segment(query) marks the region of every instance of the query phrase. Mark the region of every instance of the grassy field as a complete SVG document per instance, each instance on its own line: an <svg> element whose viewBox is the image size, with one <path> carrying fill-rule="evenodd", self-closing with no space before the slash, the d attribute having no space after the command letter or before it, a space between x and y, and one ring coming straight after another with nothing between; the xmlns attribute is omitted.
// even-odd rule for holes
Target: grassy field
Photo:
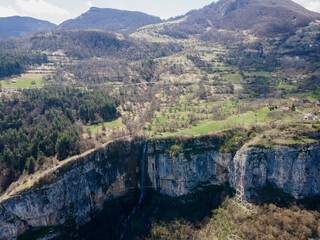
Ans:
<svg viewBox="0 0 320 240"><path fill-rule="evenodd" d="M234 127L238 125L239 126L247 126L251 124L258 123L265 123L273 120L267 114L271 111L267 108L253 112L252 111L239 115L234 115L229 117L224 120L218 121L206 120L201 122L186 129L179 130L176 132L168 132L158 135L163 137L172 136L177 134L194 135L199 135L212 132Z"/></svg>
<svg viewBox="0 0 320 240"><path fill-rule="evenodd" d="M123 127L125 126L122 122L121 118L119 118L113 121L107 122L105 122L104 125L106 129L110 128ZM101 123L97 123L99 124L89 126L85 128L85 130L89 129L92 133L94 133L98 132L102 130L102 125Z"/></svg>
<svg viewBox="0 0 320 240"><path fill-rule="evenodd" d="M256 76L264 77L269 78L270 78L272 74L271 72L263 71L244 71L244 74L249 77Z"/></svg>
<svg viewBox="0 0 320 240"><path fill-rule="evenodd" d="M243 79L241 75L237 73L233 74L227 74L222 77L223 80L230 81L233 83L241 83Z"/></svg>
<svg viewBox="0 0 320 240"><path fill-rule="evenodd" d="M2 88L6 89L7 88L24 88L37 87L41 87L45 85L44 80L43 82L43 77L47 75L43 74L23 74L21 77L9 79L10 80L2 80L1 83ZM16 83L12 83L12 81L16 81Z"/></svg>

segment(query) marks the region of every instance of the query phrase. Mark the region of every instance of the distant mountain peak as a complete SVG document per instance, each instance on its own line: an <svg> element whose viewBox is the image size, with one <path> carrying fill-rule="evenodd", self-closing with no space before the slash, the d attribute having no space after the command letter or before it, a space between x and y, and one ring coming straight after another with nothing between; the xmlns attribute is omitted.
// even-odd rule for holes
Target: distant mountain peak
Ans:
<svg viewBox="0 0 320 240"><path fill-rule="evenodd" d="M0 18L0 38L4 38L17 37L24 36L31 33L41 31L48 31L53 29L57 26L56 25L47 21L45 21L29 17L13 16L12 17L8 17Z"/></svg>
<svg viewBox="0 0 320 240"><path fill-rule="evenodd" d="M246 30L256 35L261 36L293 32L297 30L298 28L307 26L311 22L320 19L320 14L308 10L296 3L290 0L220 0L204 7L204 8L197 10L185 15L185 20L179 23L168 26L161 33L176 38L186 38L191 35L199 35L206 34L206 40L210 34L210 30L214 31L221 29L232 31L237 30Z"/></svg>
<svg viewBox="0 0 320 240"><path fill-rule="evenodd" d="M117 32L124 33L128 33L133 31L141 27L148 25L163 22L159 17L152 16L145 13L133 11L113 9L109 8L103 8L91 7L89 11L74 19L68 20L59 25L59 29L84 29L88 28L95 29L99 29Z"/></svg>
<svg viewBox="0 0 320 240"><path fill-rule="evenodd" d="M91 7L89 11L97 11L101 8L96 7Z"/></svg>
<svg viewBox="0 0 320 240"><path fill-rule="evenodd" d="M220 1L210 6L209 6L220 18L217 25L221 28L232 29L236 28L245 30L250 29L254 32L260 31L258 28L265 27L275 31L293 31L297 27L305 26L312 21L320 18L320 14L308 10L296 3L290 0L220 0ZM217 20L214 17L213 20Z"/></svg>
<svg viewBox="0 0 320 240"><path fill-rule="evenodd" d="M215 2L205 7L206 8L214 7L215 8L223 15L227 15L229 13L233 11L235 11L248 6L268 7L275 8L279 8L281 7L291 11L295 11L298 13L302 14L307 14L311 15L318 14L308 10L303 7L295 2L291 0L220 0L217 2Z"/></svg>

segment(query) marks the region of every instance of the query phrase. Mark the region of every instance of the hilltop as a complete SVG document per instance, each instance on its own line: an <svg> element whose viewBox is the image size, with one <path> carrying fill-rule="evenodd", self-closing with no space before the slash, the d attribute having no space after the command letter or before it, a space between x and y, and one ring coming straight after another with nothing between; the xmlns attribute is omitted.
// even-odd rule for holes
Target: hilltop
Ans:
<svg viewBox="0 0 320 240"><path fill-rule="evenodd" d="M158 34L164 35L178 39L185 39L190 37L199 36L203 40L209 41L216 40L218 34L229 32L229 35L235 35L235 31L246 31L257 36L273 36L277 34L288 33L293 33L298 29L307 25L316 20L320 19L320 14L308 10L290 0L282 0L278 1L274 0L220 0L201 9L192 11L188 13L178 21L172 22L167 22L164 26L158 27Z"/></svg>
<svg viewBox="0 0 320 240"><path fill-rule="evenodd" d="M162 20L158 17L153 16L140 12L120 10L107 8L106 9L93 7L91 9L77 18L68 20L59 25L59 29L86 29L90 28L106 30L116 32L125 33L129 33L141 27L148 25L162 22Z"/></svg>
<svg viewBox="0 0 320 240"><path fill-rule="evenodd" d="M0 48L10 50L18 49L23 50L50 51L57 51L61 50L69 57L80 59L89 59L92 57L106 57L106 56L119 59L140 59L155 56L159 57L173 52L180 51L180 47L175 45L170 47L170 49L167 47L151 46L144 42L138 42L130 37L115 33L96 29L62 29L60 30L56 30L44 33L38 33L18 39L9 39L0 41Z"/></svg>

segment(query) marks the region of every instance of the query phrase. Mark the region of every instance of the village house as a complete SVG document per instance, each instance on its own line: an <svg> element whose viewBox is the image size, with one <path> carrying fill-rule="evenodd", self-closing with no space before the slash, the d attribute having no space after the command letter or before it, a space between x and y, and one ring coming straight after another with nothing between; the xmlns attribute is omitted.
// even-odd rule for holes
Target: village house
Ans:
<svg viewBox="0 0 320 240"><path fill-rule="evenodd" d="M283 106L279 108L281 109L280 110L284 112L286 112L290 110L290 108L288 107Z"/></svg>
<svg viewBox="0 0 320 240"><path fill-rule="evenodd" d="M297 98L289 98L289 100L295 103L298 103L300 100Z"/></svg>
<svg viewBox="0 0 320 240"><path fill-rule="evenodd" d="M316 116L311 114L306 114L304 117L304 119L308 120L317 121L320 119Z"/></svg>

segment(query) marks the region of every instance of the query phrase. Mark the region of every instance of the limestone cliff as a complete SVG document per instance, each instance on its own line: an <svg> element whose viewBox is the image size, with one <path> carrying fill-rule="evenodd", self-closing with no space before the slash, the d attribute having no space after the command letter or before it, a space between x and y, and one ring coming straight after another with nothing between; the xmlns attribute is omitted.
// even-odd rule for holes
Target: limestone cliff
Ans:
<svg viewBox="0 0 320 240"><path fill-rule="evenodd" d="M199 184L229 184L237 191L237 197L241 200L248 200L255 191L269 183L274 187L292 195L297 198L307 196L320 194L320 147L319 143L300 146L279 146L271 149L267 148L260 148L247 144L237 151L234 156L230 153L219 152L214 144L209 141L199 141L193 142L193 148L184 148L175 156L168 153L169 144L163 142L149 143L148 150L148 174L152 183L152 187L172 196L177 196L186 194L192 189Z"/></svg>
<svg viewBox="0 0 320 240"><path fill-rule="evenodd" d="M57 169L54 173L56 178L53 182L39 188L32 189L1 201L0 206L0 239L13 239L18 235L30 228L57 225L66 223L76 225L81 225L89 221L92 214L100 210L108 199L116 198L126 193L130 189L138 187L138 173L141 155L140 146L142 145L124 141L111 144L104 149L98 150L79 158L68 165Z"/></svg>
<svg viewBox="0 0 320 240"><path fill-rule="evenodd" d="M150 178L152 187L161 191L166 194L173 196L178 196L186 194L195 187L200 184L213 184L220 185L228 182L228 167L232 159L232 153L217 152L217 146L211 142L206 140L202 141L200 139L192 142L192 144L181 146L180 152L172 153L172 142L160 141L153 142L148 144L148 175Z"/></svg>
<svg viewBox="0 0 320 240"><path fill-rule="evenodd" d="M274 187L292 195L297 198L305 196L320 194L320 146L318 143L301 146L287 147L280 146L273 149L262 149L245 146L237 152L230 166L229 173L230 183L237 191L238 198L246 200L254 193L254 190L263 187L268 181Z"/></svg>
<svg viewBox="0 0 320 240"><path fill-rule="evenodd" d="M145 177L147 187L159 190L163 193L173 196L179 196L187 193L199 184L229 184L236 190L239 199L248 199L255 190L263 186L268 182L274 186L297 197L320 194L320 143L296 147L281 146L270 149L263 149L245 145L234 153L220 152L216 142L209 138L203 138L185 142L169 140L156 140L148 142L147 147L145 169L141 169L142 163L143 144L141 140L133 141L120 141L109 144L100 149L76 158L68 164L57 169L54 173L54 178L40 187L34 188L6 198L0 202L0 239L13 239L21 233L30 228L63 224L81 225L89 221L91 216L103 208L109 199L116 198L129 191L140 187L141 171L146 171Z"/></svg>

